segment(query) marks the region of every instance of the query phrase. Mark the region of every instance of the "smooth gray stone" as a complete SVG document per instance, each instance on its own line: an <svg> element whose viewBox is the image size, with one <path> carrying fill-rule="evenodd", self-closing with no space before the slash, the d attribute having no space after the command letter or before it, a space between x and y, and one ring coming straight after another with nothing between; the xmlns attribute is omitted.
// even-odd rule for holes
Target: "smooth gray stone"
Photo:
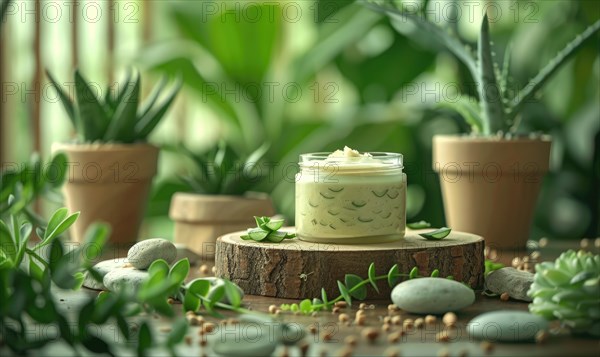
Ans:
<svg viewBox="0 0 600 357"><path fill-rule="evenodd" d="M526 294L534 280L534 274L526 271L521 271L511 267L506 267L498 270L494 271L487 276L485 282L485 289L497 294L508 293L511 298L524 301L530 302L533 300Z"/></svg>
<svg viewBox="0 0 600 357"><path fill-rule="evenodd" d="M169 265L175 261L177 254L177 250L174 244L165 239L157 238L144 240L137 243L129 249L127 257L129 262L137 269L147 269L155 260L164 259Z"/></svg>
<svg viewBox="0 0 600 357"><path fill-rule="evenodd" d="M419 314L442 314L451 311L456 311L471 305L475 300L475 294L473 290L459 282L443 278L416 278L399 283L392 291L391 298L395 305L408 312Z"/></svg>
<svg viewBox="0 0 600 357"><path fill-rule="evenodd" d="M127 263L127 258L118 258L114 259L106 260L96 263L93 268L103 277L109 272L116 269L123 268ZM87 272L85 272L84 277L83 286L91 289L100 290L106 290L106 287L103 283L96 280Z"/></svg>
<svg viewBox="0 0 600 357"><path fill-rule="evenodd" d="M104 276L103 283L108 290L112 291L116 291L123 286L132 288L134 291L138 291L142 283L149 278L149 273L144 270L139 270L132 268L121 268L113 270L109 272Z"/></svg>
<svg viewBox="0 0 600 357"><path fill-rule="evenodd" d="M225 284L224 280L220 278L214 277L205 277L203 278L197 278L193 280L186 284L186 288L190 288L188 287L195 281L200 280L204 280L209 281L210 285L210 288L208 294L209 296L213 290L217 288L217 287ZM236 287L242 298L244 297L244 292L238 285L234 283L235 288ZM225 294L221 300L221 302L226 303L230 303L226 295Z"/></svg>
<svg viewBox="0 0 600 357"><path fill-rule="evenodd" d="M536 334L540 331L548 329L548 321L541 317L524 311L504 310L500 310L481 314L471 320L467 326L467 331L472 338L496 341L512 342L525 341L533 341Z"/></svg>

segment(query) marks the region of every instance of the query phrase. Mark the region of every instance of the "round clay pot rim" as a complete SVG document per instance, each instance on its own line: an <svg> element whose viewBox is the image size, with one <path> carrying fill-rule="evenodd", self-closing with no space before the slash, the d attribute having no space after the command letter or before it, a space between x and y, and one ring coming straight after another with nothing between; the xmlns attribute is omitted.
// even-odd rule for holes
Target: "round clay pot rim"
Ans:
<svg viewBox="0 0 600 357"><path fill-rule="evenodd" d="M253 192L249 195L233 195L211 194L206 194L187 192L176 192L173 196L174 199L176 197L180 199L198 201L198 200L207 201L219 202L238 201L266 201L272 199L267 193Z"/></svg>
<svg viewBox="0 0 600 357"><path fill-rule="evenodd" d="M52 150L57 151L62 150L72 152L89 152L110 151L114 152L131 151L140 150L138 151L154 150L159 151L158 147L152 144L144 142L128 143L129 144L121 143L106 143L102 142L86 143L62 142L56 142L52 144Z"/></svg>
<svg viewBox="0 0 600 357"><path fill-rule="evenodd" d="M503 137L493 136L482 136L460 135L459 134L451 135L443 134L433 135L433 141L448 143L466 143L489 144L503 144L501 145L520 144L545 143L549 143L553 140L551 136L546 134L534 137L518 137L507 139Z"/></svg>

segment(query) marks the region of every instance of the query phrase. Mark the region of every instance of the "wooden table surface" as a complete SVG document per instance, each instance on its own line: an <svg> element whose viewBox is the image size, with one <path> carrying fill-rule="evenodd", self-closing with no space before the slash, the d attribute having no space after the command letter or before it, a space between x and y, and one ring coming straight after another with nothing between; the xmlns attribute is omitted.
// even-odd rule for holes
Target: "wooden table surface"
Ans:
<svg viewBox="0 0 600 357"><path fill-rule="evenodd" d="M474 317L481 313L503 309L527 311L527 303L515 301L502 301L497 297L482 296L478 291L475 304L457 313L458 317L456 328L452 330L451 341L447 343L436 342L436 334L444 329L440 316L436 323L420 328L407 329L399 342L393 343L388 342L388 335L401 330L402 326L392 325L389 333L381 330L384 317L389 315L388 306L391 302L388 297L382 296L380 300L367 301L368 307L365 311L367 317L365 326L347 325L338 321L340 315L330 312L319 312L314 316L296 315L290 312L283 312L276 317L276 322L294 323L308 329L310 325L316 326L317 334L307 333L305 340L310 346L308 356L337 356L342 355L365 356L384 356L388 355L409 356L501 356L600 356L600 339L572 336L562 332L551 336L545 344L525 343L494 343L492 351L484 351L480 342L470 338L466 332L466 324ZM189 344L183 343L176 349L181 356L210 356L214 355L210 347L211 338L218 338L222 334L232 333L239 325L222 325L213 332L206 347L200 346L199 327L192 326L188 334L192 337ZM299 302L295 300L278 299L256 296L245 296L244 301L246 306L254 311L267 312L270 305ZM78 304L97 292L86 289L77 292L65 291L60 293L61 301L65 310L73 311ZM578 246L571 243L552 244L547 248L542 250L544 258L553 259L560 251ZM165 337L173 321L163 318L155 318L156 332L159 338ZM379 337L374 343L370 343L361 337L361 330L365 327L372 327L380 331ZM299 347L287 348L279 346L273 356L301 356ZM65 350L59 346L51 346L43 351L44 355L65 355ZM348 313L353 320L360 301L349 307L341 309L340 313ZM349 336L356 336L358 343L351 350L344 341ZM508 261L516 254L506 252L499 255L500 259ZM399 311L402 319L424 317ZM118 338L117 330L108 326L104 331ZM197 267L190 278L199 276ZM166 351L156 351L156 355L166 355ZM598 253L598 249L593 247L589 249ZM219 323L208 316L207 320ZM554 323L552 327L559 327Z"/></svg>

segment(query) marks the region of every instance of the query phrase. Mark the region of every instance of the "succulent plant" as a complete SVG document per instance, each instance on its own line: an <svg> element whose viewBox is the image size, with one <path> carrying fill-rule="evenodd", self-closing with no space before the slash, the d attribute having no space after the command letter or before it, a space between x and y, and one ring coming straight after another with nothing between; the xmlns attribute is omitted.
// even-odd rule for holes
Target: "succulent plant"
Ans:
<svg viewBox="0 0 600 357"><path fill-rule="evenodd" d="M157 104L157 100L161 95L167 83L166 77L156 86L146 101L138 111L138 107L141 87L140 75L136 72L133 79L130 70L116 93L108 85L103 100L97 97L89 83L77 69L74 74L76 100L75 102L68 96L50 73L46 72L49 79L56 90L73 125L78 134L79 140L83 142L108 142L129 143L144 141L160 121L173 101L181 86L181 81L178 81L161 102Z"/></svg>
<svg viewBox="0 0 600 357"><path fill-rule="evenodd" d="M260 162L268 150L269 144L264 144L254 151L247 157L241 157L227 144L222 140L218 146L201 155L193 152L183 145L180 145L179 150L191 159L195 163L196 172L181 177L185 184L189 187L191 191L202 194L241 195L248 191L259 183L267 172L267 168L263 168L259 167Z"/></svg>
<svg viewBox="0 0 600 357"><path fill-rule="evenodd" d="M600 336L600 255L594 255L589 252L569 250L563 253L553 262L546 262L540 263L535 266L536 271L533 282L527 294L534 299L529 306L529 311L550 320L559 319L563 325L570 327L574 333L585 333L595 336Z"/></svg>
<svg viewBox="0 0 600 357"><path fill-rule="evenodd" d="M360 1L371 9L389 16L395 29L402 34L410 35L416 28L419 32L418 39L445 47L459 59L467 68L477 84L478 100L464 95L459 100L443 103L442 106L450 108L458 112L469 124L473 133L488 136L500 134L507 136L515 132L519 123L518 116L524 104L532 99L555 73L581 48L584 43L600 30L600 20L595 22L569 43L525 86L514 97L509 98L508 84L510 61L510 50L505 51L502 69L496 62L490 35L488 16L484 15L478 40L476 53L456 36L454 29L445 29L428 20L424 12L424 5L419 12L413 10L405 9L398 5L398 1L388 0L379 1L364 0Z"/></svg>

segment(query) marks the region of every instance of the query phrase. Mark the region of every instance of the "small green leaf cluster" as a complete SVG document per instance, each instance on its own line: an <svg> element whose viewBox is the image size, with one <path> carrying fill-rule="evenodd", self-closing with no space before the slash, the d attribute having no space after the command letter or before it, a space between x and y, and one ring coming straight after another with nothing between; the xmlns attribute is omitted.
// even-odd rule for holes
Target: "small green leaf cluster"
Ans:
<svg viewBox="0 0 600 357"><path fill-rule="evenodd" d="M225 285L219 285L210 290L210 282L207 280L197 279L187 286L180 287L179 298L183 303L183 308L185 312L190 311L195 312L199 311L202 307L211 315L218 318L222 318L222 315L216 311L216 308L220 308L247 314L250 311L242 308L242 297L239 292L237 287L231 281L225 280ZM225 297L229 304L222 302Z"/></svg>
<svg viewBox="0 0 600 357"><path fill-rule="evenodd" d="M569 250L563 253L553 262L544 262L536 264L534 280L528 292L533 301L529 306L529 311L550 320L558 319L575 333L583 333L598 337L600 333L600 255L595 255L589 252Z"/></svg>
<svg viewBox="0 0 600 357"><path fill-rule="evenodd" d="M0 215L11 214L25 213L32 222L38 225L45 225L41 218L36 215L29 207L32 202L42 194L53 201L59 202L63 199L56 190L62 186L67 172L67 157L61 153L56 154L49 162L44 163L40 158L38 154L34 153L28 162L13 166L7 164L0 177ZM15 198L9 200L10 195Z"/></svg>
<svg viewBox="0 0 600 357"><path fill-rule="evenodd" d="M418 234L422 237L428 240L439 240L443 239L449 235L451 233L452 229L446 227L442 227L442 228L429 232Z"/></svg>
<svg viewBox="0 0 600 357"><path fill-rule="evenodd" d="M280 232L279 230L284 224L284 219L272 219L269 217L260 217L254 216L257 226L256 228L248 228L246 235L242 235L240 238L244 240L251 240L259 242L264 242L279 243L286 239L292 239L296 237L295 233Z"/></svg>
<svg viewBox="0 0 600 357"><path fill-rule="evenodd" d="M195 166L195 172L187 175L181 176L181 180L195 193L204 194L241 195L255 187L265 177L264 170L256 170L270 147L267 143L258 148L247 157L243 157L237 154L234 149L223 141L220 141L217 147L202 154L196 154L182 144L176 149L191 159Z"/></svg>
<svg viewBox="0 0 600 357"><path fill-rule="evenodd" d="M485 269L484 272L484 276L486 277L492 272L496 270L498 270L505 267L504 264L492 261L493 260L487 259L486 258L484 265Z"/></svg>
<svg viewBox="0 0 600 357"><path fill-rule="evenodd" d="M329 310L334 306L336 302L344 300L350 307L352 303L352 299L361 300L366 300L368 291L367 286L371 286L379 294L379 289L377 282L385 279L390 287L394 287L401 278L413 279L422 277L419 273L419 269L414 266L408 274L400 273L398 265L396 264L390 268L387 274L381 275L376 274L375 264L371 263L369 266L366 279L354 274L346 274L343 282L337 281L338 288L340 295L333 299L329 299L324 288L321 289L321 298L305 299L298 304L282 304L280 307L282 311L300 312L307 314L317 311L324 310ZM437 268L430 273L430 277L439 277L440 271ZM454 279L451 275L446 279Z"/></svg>
<svg viewBox="0 0 600 357"><path fill-rule="evenodd" d="M83 142L105 142L132 143L145 140L158 124L174 100L181 86L181 81L178 81L161 102L157 103L167 85L167 81L164 77L156 86L145 103L138 110L141 88L141 81L139 73L133 74L128 70L122 85L115 94L108 85L104 98L98 98L90 84L77 69L74 74L76 101L72 100L48 71L47 74L61 101L69 118L78 134L79 140Z"/></svg>

